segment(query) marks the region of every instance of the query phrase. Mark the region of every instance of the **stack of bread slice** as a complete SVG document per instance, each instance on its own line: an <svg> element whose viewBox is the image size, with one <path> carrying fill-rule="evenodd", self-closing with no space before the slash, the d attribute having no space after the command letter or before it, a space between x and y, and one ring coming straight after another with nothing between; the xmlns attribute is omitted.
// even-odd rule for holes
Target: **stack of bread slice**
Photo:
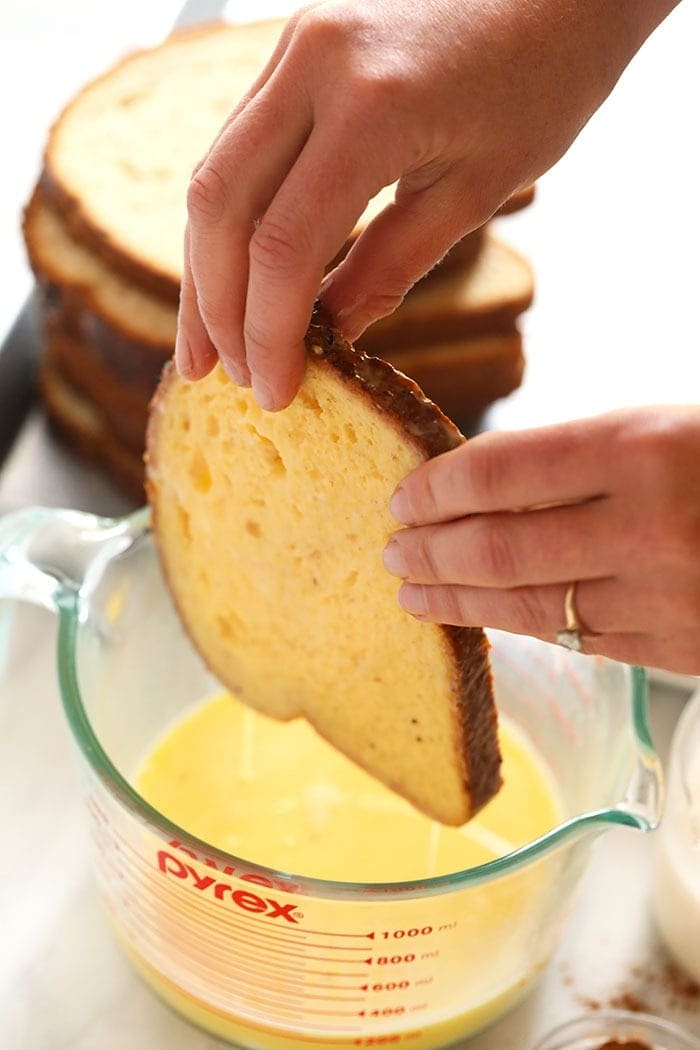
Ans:
<svg viewBox="0 0 700 1050"><path fill-rule="evenodd" d="M38 298L45 341L40 380L44 404L53 423L82 453L101 462L137 500L143 495L143 453L148 404L175 340L187 187L193 167L206 150L233 106L253 81L276 45L282 22L234 26L217 23L178 33L156 48L130 56L80 92L65 109L50 133L40 179L24 216L25 241L38 284ZM517 388L523 374L523 353L516 319L530 304L534 288L529 264L485 229L468 235L408 296L397 312L370 328L358 344L369 353L385 358L417 381L446 412L462 422L478 415L489 403ZM389 188L371 202L340 256L345 252L391 195ZM507 203L506 211L526 205L533 193L527 189Z"/></svg>

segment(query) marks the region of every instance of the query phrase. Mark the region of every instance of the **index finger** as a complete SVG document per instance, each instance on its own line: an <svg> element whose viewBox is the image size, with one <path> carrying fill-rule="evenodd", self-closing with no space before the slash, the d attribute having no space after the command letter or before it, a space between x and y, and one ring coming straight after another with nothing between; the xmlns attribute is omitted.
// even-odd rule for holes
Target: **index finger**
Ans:
<svg viewBox="0 0 700 1050"><path fill-rule="evenodd" d="M615 459L610 450L613 423L602 417L595 420L585 420L517 432L496 432L480 435L455 449L422 464L403 480L392 497L390 509L396 519L406 526L452 520L472 514L536 508L557 504L577 503L608 494L612 486Z"/></svg>
<svg viewBox="0 0 700 1050"><path fill-rule="evenodd" d="M272 201L251 239L249 251L249 273L244 330L247 362L256 396L263 409L277 410L286 406L295 395L303 373L304 351L303 341L326 266L344 244L370 199L382 186L381 175L368 170L357 151L347 148L341 128L329 135L322 126L316 126L297 160Z"/></svg>

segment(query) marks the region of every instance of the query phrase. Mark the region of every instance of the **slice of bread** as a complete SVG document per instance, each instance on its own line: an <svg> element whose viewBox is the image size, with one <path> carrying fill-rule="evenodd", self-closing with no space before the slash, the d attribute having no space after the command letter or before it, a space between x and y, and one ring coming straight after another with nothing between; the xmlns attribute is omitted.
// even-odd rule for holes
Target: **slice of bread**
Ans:
<svg viewBox="0 0 700 1050"><path fill-rule="evenodd" d="M150 396L134 394L130 388L121 383L119 378L100 365L84 342L54 324L50 324L45 332L44 359L49 368L59 373L81 397L98 411L112 434L126 449L130 449L136 457L141 458L144 450Z"/></svg>
<svg viewBox="0 0 700 1050"><path fill-rule="evenodd" d="M393 366L413 379L434 402L449 416L461 422L473 421L493 402L513 392L522 382L525 365L520 332L512 331L414 347L392 349L387 354L387 359Z"/></svg>
<svg viewBox="0 0 700 1050"><path fill-rule="evenodd" d="M102 414L78 392L54 365L44 360L39 373L39 386L46 413L55 430L81 458L100 465L115 482L134 502L135 506L143 503L144 497L143 468L142 456L127 448L112 434Z"/></svg>
<svg viewBox="0 0 700 1050"><path fill-rule="evenodd" d="M397 344L403 349L415 344L425 344L479 334L512 331L517 317L532 304L534 292L534 281L531 266L522 256L487 232L484 246L470 267L463 269L452 269L444 273L436 271L431 279L422 281L410 292L396 311L374 323L360 338L357 344L366 352L386 357Z"/></svg>
<svg viewBox="0 0 700 1050"><path fill-rule="evenodd" d="M198 383L187 383L170 366L153 401L147 445L147 487L153 510L153 528L168 583L188 632L210 668L229 689L266 714L283 719L304 716L335 746L438 821L457 826L465 822L496 793L500 780L496 719L485 636L481 630L421 623L402 611L396 601L397 582L382 568L381 550L396 527L387 507L395 485L422 460L457 446L465 439L413 383L386 363L355 352L318 314L308 335L309 362L302 388L290 407L278 414L262 413L249 390L236 388L219 367Z"/></svg>
<svg viewBox="0 0 700 1050"><path fill-rule="evenodd" d="M207 150L234 105L251 85L275 46L284 22L273 21L235 26L218 23L176 33L156 48L131 55L85 88L68 104L52 129L45 153L42 187L46 195L63 214L77 239L105 258L116 269L146 289L176 303L181 276L187 188L193 168ZM370 207L349 240L353 240L392 193L390 188ZM511 207L528 203L529 189L514 196Z"/></svg>
<svg viewBox="0 0 700 1050"><path fill-rule="evenodd" d="M24 238L32 268L40 280L57 288L65 299L71 299L110 325L111 329L122 334L125 338L142 344L151 357L155 355L158 371L174 346L177 321L177 306L142 289L110 267L97 255L72 236L62 216L46 202L40 191L35 191L25 211L23 225Z"/></svg>
<svg viewBox="0 0 700 1050"><path fill-rule="evenodd" d="M79 338L98 372L113 374L120 386L129 387L141 399L150 397L162 369L173 348L177 318L174 306L139 288L74 239L60 215L37 192L25 212L24 231L31 263L44 289L44 313L50 318L55 317L59 327ZM396 314L377 323L359 340L360 347L392 360L398 346L400 354L412 345L431 345L447 340L464 342L471 334L512 331L514 319L531 301L533 292L532 274L526 261L488 233L470 247L482 246L468 266L458 266L453 260L446 271L441 265L410 292ZM421 369L421 380L428 374Z"/></svg>

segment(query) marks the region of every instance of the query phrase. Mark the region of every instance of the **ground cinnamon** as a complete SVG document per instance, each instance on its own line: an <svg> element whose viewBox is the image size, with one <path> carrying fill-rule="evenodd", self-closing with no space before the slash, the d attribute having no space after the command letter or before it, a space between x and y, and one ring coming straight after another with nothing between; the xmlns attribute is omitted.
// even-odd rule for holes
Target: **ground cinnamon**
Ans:
<svg viewBox="0 0 700 1050"><path fill-rule="evenodd" d="M609 1041L602 1045L598 1050L652 1050L649 1044L645 1044L635 1041L621 1043L617 1041Z"/></svg>

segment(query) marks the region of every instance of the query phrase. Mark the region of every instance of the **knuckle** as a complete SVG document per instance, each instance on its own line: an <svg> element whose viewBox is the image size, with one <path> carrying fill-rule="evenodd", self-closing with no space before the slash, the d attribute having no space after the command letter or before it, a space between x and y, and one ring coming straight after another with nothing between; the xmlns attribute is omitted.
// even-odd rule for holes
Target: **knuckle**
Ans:
<svg viewBox="0 0 700 1050"><path fill-rule="evenodd" d="M364 39L370 30L369 19L357 5L322 5L305 10L299 21L299 29L305 39L312 48L321 48L325 51L330 48L350 52L353 44Z"/></svg>
<svg viewBox="0 0 700 1050"><path fill-rule="evenodd" d="M492 519L482 524L480 537L477 543L477 559L481 566L482 572L487 581L494 584L504 586L513 586L516 582L516 569L514 551L507 531L503 524Z"/></svg>
<svg viewBox="0 0 700 1050"><path fill-rule="evenodd" d="M363 304L363 314L374 322L393 313L403 302L406 292L406 285L392 287L384 286L380 289L370 293Z"/></svg>
<svg viewBox="0 0 700 1050"><path fill-rule="evenodd" d="M431 517L438 513L442 502L441 493L441 482L434 464L428 463L420 476L420 481L413 499L413 505L415 509L419 509L421 517Z"/></svg>
<svg viewBox="0 0 700 1050"><path fill-rule="evenodd" d="M258 361L266 362L271 360L279 353L278 348L270 336L269 332L255 319L246 317L244 328L244 338L246 347L253 350Z"/></svg>
<svg viewBox="0 0 700 1050"><path fill-rule="evenodd" d="M266 275L273 275L283 278L292 277L298 270L301 260L307 253L306 237L281 224L265 219L260 224L251 238L249 252L251 266L256 268Z"/></svg>
<svg viewBox="0 0 700 1050"><path fill-rule="evenodd" d="M543 635L552 631L553 625L547 613L541 591L533 587L521 587L512 591L511 595L514 605L514 619L519 628L536 635Z"/></svg>
<svg viewBox="0 0 700 1050"><path fill-rule="evenodd" d="M435 547L435 534L432 528L418 531L413 549L408 548L406 552L407 562L410 569L418 574L435 579L440 579L440 571L439 560Z"/></svg>
<svg viewBox="0 0 700 1050"><path fill-rule="evenodd" d="M488 440L473 439L465 447L465 463L468 469L468 484L476 503L483 506L491 506L497 501L502 473L494 443ZM463 471L463 464L459 465Z"/></svg>
<svg viewBox="0 0 700 1050"><path fill-rule="evenodd" d="M200 314L207 327L214 330L230 328L233 322L233 316L231 303L199 289L196 299Z"/></svg>
<svg viewBox="0 0 700 1050"><path fill-rule="evenodd" d="M190 182L187 193L187 210L189 218L194 222L204 223L208 225L218 223L223 216L226 207L227 195L227 185L225 177L213 163L207 162L196 170Z"/></svg>
<svg viewBox="0 0 700 1050"><path fill-rule="evenodd" d="M424 590L426 611L431 619L441 622L458 625L463 622L462 612L458 588L447 586L426 586Z"/></svg>

